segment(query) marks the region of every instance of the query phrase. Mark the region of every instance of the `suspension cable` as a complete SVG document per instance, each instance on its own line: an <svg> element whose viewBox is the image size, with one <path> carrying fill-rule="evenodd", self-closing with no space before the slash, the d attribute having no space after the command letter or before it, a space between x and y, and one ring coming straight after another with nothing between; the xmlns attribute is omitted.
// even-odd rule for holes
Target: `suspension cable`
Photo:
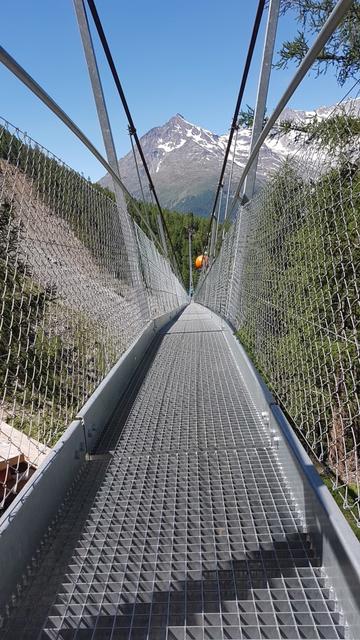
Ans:
<svg viewBox="0 0 360 640"><path fill-rule="evenodd" d="M165 230L166 234L178 272L179 277L181 278L181 273L178 261L161 206L155 188L150 173L137 133L136 129L116 68L102 25L94 0L86 0L93 18L96 29L100 40L109 66L120 98L128 121L130 134L134 138L149 184L150 191L152 192L158 209L162 224Z"/></svg>
<svg viewBox="0 0 360 640"><path fill-rule="evenodd" d="M259 30L262 17L265 5L265 0L259 0L258 6L256 14L251 38L248 50L242 78L231 126L229 136L222 167L214 202L212 211L209 222L207 237L210 238L211 226L215 213L220 191L222 189L224 176L234 134L237 127L239 114L242 100L253 55Z"/></svg>

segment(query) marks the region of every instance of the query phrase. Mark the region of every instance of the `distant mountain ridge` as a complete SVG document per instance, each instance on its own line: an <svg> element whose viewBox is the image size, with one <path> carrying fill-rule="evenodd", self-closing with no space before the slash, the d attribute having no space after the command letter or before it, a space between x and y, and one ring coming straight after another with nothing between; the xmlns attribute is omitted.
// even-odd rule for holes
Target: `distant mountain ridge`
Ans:
<svg viewBox="0 0 360 640"><path fill-rule="evenodd" d="M153 128L141 137L141 143L160 201L164 207L182 212L190 211L199 215L207 215L212 206L229 134L217 135L206 129L187 121L181 114L177 114L164 124ZM260 152L257 179L257 189L292 150L295 138L290 134L279 138L268 138ZM251 136L251 129L239 129L234 164L233 192L248 157ZM137 198L142 198L132 151L119 160L120 174L129 191ZM280 119L304 122L311 120L315 115L320 119L328 117L335 109L331 106L309 111L285 109ZM146 178L142 166L140 169L145 196L150 197ZM111 177L107 175L99 181L102 186L112 187ZM229 156L231 161L234 146Z"/></svg>

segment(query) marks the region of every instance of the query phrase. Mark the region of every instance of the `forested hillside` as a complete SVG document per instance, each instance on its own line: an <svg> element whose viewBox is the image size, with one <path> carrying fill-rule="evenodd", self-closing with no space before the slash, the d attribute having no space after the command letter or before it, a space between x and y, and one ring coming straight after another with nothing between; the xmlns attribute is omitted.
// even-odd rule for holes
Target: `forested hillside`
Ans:
<svg viewBox="0 0 360 640"><path fill-rule="evenodd" d="M188 228L192 229L192 251L193 281L195 287L200 273L195 270L194 265L196 257L202 253L206 247L209 222L208 218L194 215L191 213L180 213L166 209L163 209L164 216L174 250L178 260L184 285L188 288L189 278L189 249ZM137 203L143 213L143 217L147 219L154 233L158 234L157 223L158 209L153 205L145 203ZM134 206L130 204L130 210L137 223L146 231L144 223L140 219ZM219 231L218 235L219 241L222 230L222 225L219 225Z"/></svg>
<svg viewBox="0 0 360 640"><path fill-rule="evenodd" d="M175 253L179 264L184 285L188 288L189 278L189 247L188 230L192 228L192 251L193 281L195 287L198 280L199 274L194 267L194 263L197 256L203 253L207 246L207 236L209 229L209 219L206 217L195 215L191 212L187 213L181 213L162 208L166 224ZM149 234L149 227L158 238L159 234L157 219L159 214L156 205L133 200L128 202L129 212L140 227L145 233ZM115 198L113 192L107 188L103 188L99 183L94 183L94 187L111 198ZM223 227L220 223L218 233L218 244L220 246Z"/></svg>

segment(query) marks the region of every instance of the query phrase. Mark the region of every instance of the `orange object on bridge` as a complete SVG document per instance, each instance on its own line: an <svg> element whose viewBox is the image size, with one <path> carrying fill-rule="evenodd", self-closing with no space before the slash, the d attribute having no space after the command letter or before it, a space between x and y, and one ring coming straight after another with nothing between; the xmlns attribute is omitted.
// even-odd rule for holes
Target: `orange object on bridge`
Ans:
<svg viewBox="0 0 360 640"><path fill-rule="evenodd" d="M196 269L200 269L204 266L207 266L208 262L208 257L205 253L205 255L201 255L196 258L195 263L195 267Z"/></svg>

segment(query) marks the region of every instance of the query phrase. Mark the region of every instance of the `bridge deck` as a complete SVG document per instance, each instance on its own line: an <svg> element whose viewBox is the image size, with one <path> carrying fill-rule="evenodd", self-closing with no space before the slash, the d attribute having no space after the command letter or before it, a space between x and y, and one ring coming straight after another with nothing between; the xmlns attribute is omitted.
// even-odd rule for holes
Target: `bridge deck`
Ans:
<svg viewBox="0 0 360 640"><path fill-rule="evenodd" d="M318 559L314 556L284 476L219 325L204 308L192 303L170 329L158 338L139 383L120 408L117 417L98 448L97 457L89 461L42 552L42 560L3 637L19 640L39 639L113 640L300 639L321 639L345 638L345 630Z"/></svg>

